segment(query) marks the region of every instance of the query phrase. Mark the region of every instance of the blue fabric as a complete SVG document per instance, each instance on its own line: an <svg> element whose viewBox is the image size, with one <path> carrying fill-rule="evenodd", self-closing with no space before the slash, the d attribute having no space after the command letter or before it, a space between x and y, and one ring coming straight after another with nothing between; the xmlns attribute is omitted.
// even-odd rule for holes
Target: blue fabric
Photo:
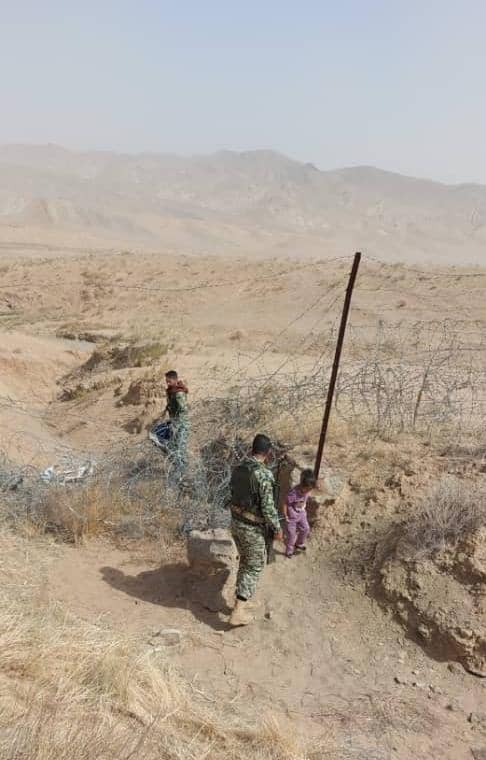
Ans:
<svg viewBox="0 0 486 760"><path fill-rule="evenodd" d="M157 425L152 429L152 433L157 439L161 443L171 440L173 434L172 427L170 422L162 422Z"/></svg>

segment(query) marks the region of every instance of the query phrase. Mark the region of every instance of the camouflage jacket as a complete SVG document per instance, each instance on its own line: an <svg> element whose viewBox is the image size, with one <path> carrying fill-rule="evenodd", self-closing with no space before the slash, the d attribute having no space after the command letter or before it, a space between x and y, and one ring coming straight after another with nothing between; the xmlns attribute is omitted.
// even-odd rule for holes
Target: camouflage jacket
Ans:
<svg viewBox="0 0 486 760"><path fill-rule="evenodd" d="M277 532L281 530L278 512L275 505L274 494L275 479L270 469L261 462L251 457L250 460L253 463L257 462L258 466L253 471L254 476L258 484L259 498L259 511L266 524L271 527Z"/></svg>
<svg viewBox="0 0 486 760"><path fill-rule="evenodd" d="M175 392L167 392L167 402L166 411L168 412L170 419L175 420L182 421L186 419L188 414L188 409L187 394L183 391L177 391Z"/></svg>

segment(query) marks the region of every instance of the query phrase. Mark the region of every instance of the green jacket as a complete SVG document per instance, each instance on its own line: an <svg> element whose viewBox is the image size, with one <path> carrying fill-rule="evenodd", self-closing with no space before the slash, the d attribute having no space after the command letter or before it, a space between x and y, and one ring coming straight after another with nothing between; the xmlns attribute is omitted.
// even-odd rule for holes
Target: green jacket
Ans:
<svg viewBox="0 0 486 760"><path fill-rule="evenodd" d="M167 403L166 410L168 413L171 420L178 421L186 421L188 414L188 408L187 395L184 391L168 392L167 393Z"/></svg>

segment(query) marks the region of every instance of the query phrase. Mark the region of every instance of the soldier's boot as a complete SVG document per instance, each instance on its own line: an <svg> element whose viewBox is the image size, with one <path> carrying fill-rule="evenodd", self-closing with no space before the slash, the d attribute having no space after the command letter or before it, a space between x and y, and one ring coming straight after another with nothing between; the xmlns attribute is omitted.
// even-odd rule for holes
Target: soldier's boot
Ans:
<svg viewBox="0 0 486 760"><path fill-rule="evenodd" d="M246 611L250 611L251 610L253 612L259 607L260 603L258 598L256 594L249 599L245 601L242 602ZM239 601L238 599L235 601Z"/></svg>
<svg viewBox="0 0 486 760"><path fill-rule="evenodd" d="M234 627L246 626L252 622L254 618L250 609L247 608L247 602L237 599L229 620L229 624Z"/></svg>

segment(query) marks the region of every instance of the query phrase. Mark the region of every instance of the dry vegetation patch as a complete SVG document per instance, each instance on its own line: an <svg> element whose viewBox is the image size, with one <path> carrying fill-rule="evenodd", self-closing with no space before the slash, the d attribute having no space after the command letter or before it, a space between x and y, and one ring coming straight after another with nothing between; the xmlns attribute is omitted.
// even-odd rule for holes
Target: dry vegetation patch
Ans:
<svg viewBox="0 0 486 760"><path fill-rule="evenodd" d="M266 709L262 720L254 722L220 700L216 707L206 695L200 695L172 669L166 657L143 648L139 641L97 625L91 625L67 613L46 599L44 572L48 546L33 545L2 531L0 535L1 562L0 567L0 756L6 760L32 760L92 760L96 758L123 760L139 757L149 760L197 760L204 757L219 759L298 760L321 756L307 751L291 726L286 731Z"/></svg>
<svg viewBox="0 0 486 760"><path fill-rule="evenodd" d="M80 481L64 482L62 477L54 474L52 483L44 483L37 477L27 476L25 480L12 488L14 472L2 468L5 480L3 500L0 516L14 528L35 535L50 534L61 540L73 543L104 534L129 539L151 538L160 541L166 548L177 541L182 506L189 497L175 492L168 482L167 463L153 447L147 447L146 455L136 449L126 461L118 456L95 466L93 473L83 475ZM176 499L180 495L180 505Z"/></svg>
<svg viewBox="0 0 486 760"><path fill-rule="evenodd" d="M422 500L416 512L411 515L404 525L401 540L402 544L418 557L433 554L449 545L455 545L486 524L486 483L469 481L449 475L445 475L433 484Z"/></svg>

